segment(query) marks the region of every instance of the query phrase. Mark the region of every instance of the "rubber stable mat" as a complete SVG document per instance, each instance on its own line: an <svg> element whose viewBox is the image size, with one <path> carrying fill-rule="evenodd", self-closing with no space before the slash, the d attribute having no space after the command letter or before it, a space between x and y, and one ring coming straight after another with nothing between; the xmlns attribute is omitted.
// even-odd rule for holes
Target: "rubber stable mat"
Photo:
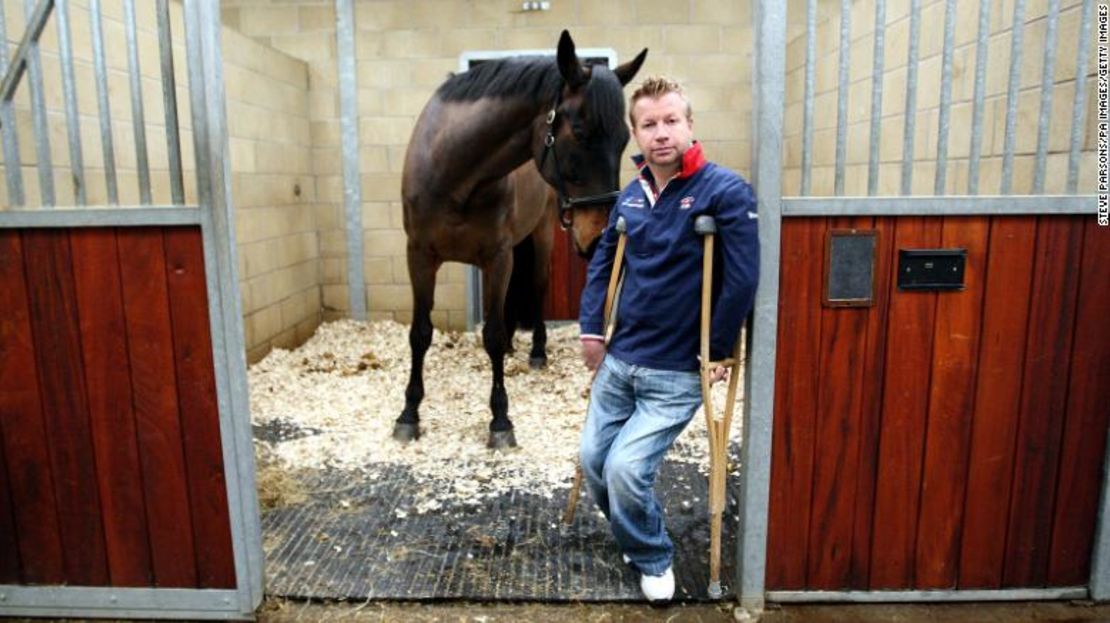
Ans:
<svg viewBox="0 0 1110 623"><path fill-rule="evenodd" d="M412 505L414 485L406 469L392 468L369 481L365 476L335 471L317 472L304 478L309 502L266 511L261 519L267 558L267 594L289 597L344 599L442 599L564 601L610 601L641 600L637 573L622 562L607 524L584 489L573 525L562 527L561 518L567 499L565 491L548 499L517 490L477 506L446 507L420 515L403 512ZM656 489L666 509L668 526L675 545L676 600L707 600L709 534L705 478L690 464L665 462ZM722 581L726 599L732 595L737 483L734 477L730 482L722 539Z"/></svg>

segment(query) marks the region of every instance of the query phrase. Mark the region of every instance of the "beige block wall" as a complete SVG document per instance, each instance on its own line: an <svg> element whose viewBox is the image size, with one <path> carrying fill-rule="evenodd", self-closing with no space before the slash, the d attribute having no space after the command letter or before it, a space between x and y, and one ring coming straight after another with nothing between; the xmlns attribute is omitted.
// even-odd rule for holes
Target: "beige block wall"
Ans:
<svg viewBox="0 0 1110 623"><path fill-rule="evenodd" d="M939 133L942 56L944 35L945 1L923 0L921 12L911 195L934 195ZM901 185L910 12L909 0L893 0L886 2L878 195L900 195ZM844 195L867 195L876 0L864 0L852 3ZM956 8L945 194L967 194L980 1L958 0ZM840 29L839 1L819 0L818 15L811 195L834 195ZM990 20L980 163L979 195L1000 194L1014 4L1012 0L989 0ZM1065 193L1076 80L1076 62L1082 7L1080 0L1062 0L1058 21L1044 193ZM1012 186L1012 194L1032 193L1047 22L1047 2L1027 2L1024 22ZM791 2L793 12L787 59L783 193L788 196L801 194L805 56L804 3ZM1095 153L1094 123L1095 68L1092 60L1088 65L1086 126L1080 161L1079 193L1094 192Z"/></svg>
<svg viewBox="0 0 1110 623"><path fill-rule="evenodd" d="M312 161L309 66L306 62L255 41L228 27L222 33L231 153L232 194L236 209L236 230L248 360L257 361L273 347L294 348L312 335L322 318L320 238L318 234L318 192Z"/></svg>
<svg viewBox="0 0 1110 623"><path fill-rule="evenodd" d="M254 362L274 346L293 346L307 338L321 321L319 242L316 234L315 181L312 173L307 64L225 28L223 35L233 199L235 205L240 281L248 357ZM120 204L138 205L140 198L122 2L102 2L102 16ZM70 17L87 202L94 205L108 202L93 64L87 0L72 0ZM167 205L171 199L157 32L154 2L136 2L136 13L146 138L151 174L152 202ZM43 31L41 49L45 103L48 111L49 139L57 206L75 204L58 52L57 20L53 16ZM195 167L181 4L171 2L179 122L187 204L196 203ZM34 140L27 76L16 93L15 112L27 205L41 205L37 168L39 159ZM22 0L4 0L8 49L14 50L25 28ZM6 185L0 183L0 207L10 208Z"/></svg>
<svg viewBox="0 0 1110 623"><path fill-rule="evenodd" d="M410 321L412 305L405 259L400 202L400 176L409 134L422 107L448 73L457 70L460 53L479 50L553 49L563 28L569 29L579 47L615 48L620 62L629 60L644 47L651 49L641 76L663 73L684 82L695 105L695 135L703 141L710 158L747 174L750 167L751 118L751 4L722 0L623 0L596 2L589 0L554 0L548 12L523 12L518 0L386 0L355 3L357 71L366 286L370 318ZM348 315L336 60L334 0L223 0L224 25L309 63L312 168L317 181L317 212L322 262L322 291L325 319ZM465 268L453 263L439 272L433 321L440 327L465 327ZM632 167L627 165L622 179L631 179Z"/></svg>

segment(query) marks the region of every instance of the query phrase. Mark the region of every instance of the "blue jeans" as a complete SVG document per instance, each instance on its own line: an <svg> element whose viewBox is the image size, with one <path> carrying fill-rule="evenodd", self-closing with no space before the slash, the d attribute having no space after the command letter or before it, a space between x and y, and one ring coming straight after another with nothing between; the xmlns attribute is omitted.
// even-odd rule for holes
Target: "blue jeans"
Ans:
<svg viewBox="0 0 1110 623"><path fill-rule="evenodd" d="M591 390L590 403L581 441L580 458L587 486L598 505L607 518L619 547L642 574L661 575L672 563L674 546L665 529L662 508L654 493L654 483L664 455L688 423L702 401L699 373L650 369L627 363L607 354L600 366Z"/></svg>

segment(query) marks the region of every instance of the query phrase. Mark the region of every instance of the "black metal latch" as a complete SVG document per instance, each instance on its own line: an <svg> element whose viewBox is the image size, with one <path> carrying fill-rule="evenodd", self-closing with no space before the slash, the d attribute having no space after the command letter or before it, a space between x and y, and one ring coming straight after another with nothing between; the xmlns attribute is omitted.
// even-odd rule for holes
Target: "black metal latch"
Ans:
<svg viewBox="0 0 1110 623"><path fill-rule="evenodd" d="M899 255L897 283L900 290L964 290L964 277L967 249L899 249Z"/></svg>

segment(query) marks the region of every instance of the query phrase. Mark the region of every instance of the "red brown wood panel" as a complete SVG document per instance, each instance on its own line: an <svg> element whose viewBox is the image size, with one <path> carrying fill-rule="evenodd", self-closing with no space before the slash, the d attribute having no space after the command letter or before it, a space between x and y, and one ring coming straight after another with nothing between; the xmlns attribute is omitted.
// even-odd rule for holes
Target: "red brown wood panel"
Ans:
<svg viewBox="0 0 1110 623"><path fill-rule="evenodd" d="M570 249L569 236L561 230L559 223L554 223L553 241L550 262L549 282L544 304L544 320L570 319L569 283L570 261L569 255L574 252Z"/></svg>
<svg viewBox="0 0 1110 623"><path fill-rule="evenodd" d="M11 500L11 489L9 482L3 444L0 442L0 584L17 584L21 582L20 575L20 559L14 517L15 510ZM2 427L0 427L0 440L2 440Z"/></svg>
<svg viewBox="0 0 1110 623"><path fill-rule="evenodd" d="M571 251L569 258L569 277L568 281L569 285L568 299L569 305L569 319L576 320L579 316L581 294L585 287L588 266L588 262L573 250L573 244L570 245Z"/></svg>
<svg viewBox="0 0 1110 623"><path fill-rule="evenodd" d="M1067 401L1068 373L1075 317L1078 270L1083 235L1082 222L1070 217L1041 217L1039 221L1024 372L1022 383L1023 390L1010 511L1003 585L1007 587L1043 586L1047 582L1048 558L1052 531L1055 491Z"/></svg>
<svg viewBox="0 0 1110 623"><path fill-rule="evenodd" d="M891 296L888 322L890 328L885 359L882 420L881 425L873 523L870 587L874 589L905 589L913 586L920 487L933 333L937 295L932 292L898 291L895 276L889 282ZM936 247L940 241L940 224L938 220L919 217L899 218L895 227L894 250Z"/></svg>
<svg viewBox="0 0 1110 623"><path fill-rule="evenodd" d="M801 589L806 586L807 555L809 547L809 524L813 470L817 392L819 377L817 344L820 336L820 316L822 277L822 262L813 258L823 258L825 219L784 219L782 223L780 282L784 285L780 290L774 421L769 516L768 550L766 583L769 590Z"/></svg>
<svg viewBox="0 0 1110 623"><path fill-rule="evenodd" d="M1021 216L992 218L987 262L976 392L973 416L965 511L961 541L959 587L963 589L987 589L1001 587L1013 469L1027 327L1030 290L1036 234L1036 218Z"/></svg>
<svg viewBox="0 0 1110 623"><path fill-rule="evenodd" d="M35 347L31 328L23 263L22 242L18 230L0 230L0 431L3 442L12 503L15 509L14 520L23 579L26 584L62 584L66 578L48 446L35 363Z"/></svg>
<svg viewBox="0 0 1110 623"><path fill-rule="evenodd" d="M68 232L61 230L27 230L23 234L26 281L45 425L49 435L50 462L64 551L66 582L73 585L103 586L109 583L106 549L99 496L95 483L97 476L89 418Z"/></svg>
<svg viewBox="0 0 1110 623"><path fill-rule="evenodd" d="M199 228L169 228L164 233L168 287L177 375L177 383L196 548L197 572L200 588L235 588L235 574L214 370L202 240Z"/></svg>
<svg viewBox="0 0 1110 623"><path fill-rule="evenodd" d="M862 404L864 364L869 308L829 307L820 310L821 324L819 346L820 381L817 392L816 439L809 541L811 548L807 566L808 580L809 589L828 590L850 588L856 505L855 497L859 463L859 420ZM830 219L829 228L869 228L871 219Z"/></svg>
<svg viewBox="0 0 1110 623"><path fill-rule="evenodd" d="M159 587L192 587L197 585L194 542L177 394L175 382L173 343L167 289L165 259L161 230L152 228L119 229L118 240L129 353L133 371L132 389L144 483L155 583Z"/></svg>
<svg viewBox="0 0 1110 623"><path fill-rule="evenodd" d="M970 441L971 421L979 345L981 305L989 230L988 217L945 217L943 222L942 247L967 249L963 290L939 293L933 344L932 368L918 531L915 584L918 589L949 589L956 588Z"/></svg>
<svg viewBox="0 0 1110 623"><path fill-rule="evenodd" d="M127 350L125 323L115 231L110 228L73 229L70 234L84 368L88 387L88 400L98 473L98 479L111 584L115 586L150 586L152 580L151 557L134 416L132 409L131 372Z"/></svg>
<svg viewBox="0 0 1110 623"><path fill-rule="evenodd" d="M1105 229L1100 229L1093 218L1084 217L1086 231L1080 275L1075 339L1072 353L1066 424L1057 498L1047 582L1053 586L1085 585L1089 579L1091 555L1102 479L1110 401L1110 315L1110 246Z"/></svg>
<svg viewBox="0 0 1110 623"><path fill-rule="evenodd" d="M874 305L869 310L866 330L867 338L863 366L864 385L862 394L859 433L860 454L856 491L856 506L850 586L863 589L869 585L872 529L882 403L882 376L885 360L890 289L885 286L891 281L894 219L890 217L875 218L873 226L878 236L876 243Z"/></svg>

